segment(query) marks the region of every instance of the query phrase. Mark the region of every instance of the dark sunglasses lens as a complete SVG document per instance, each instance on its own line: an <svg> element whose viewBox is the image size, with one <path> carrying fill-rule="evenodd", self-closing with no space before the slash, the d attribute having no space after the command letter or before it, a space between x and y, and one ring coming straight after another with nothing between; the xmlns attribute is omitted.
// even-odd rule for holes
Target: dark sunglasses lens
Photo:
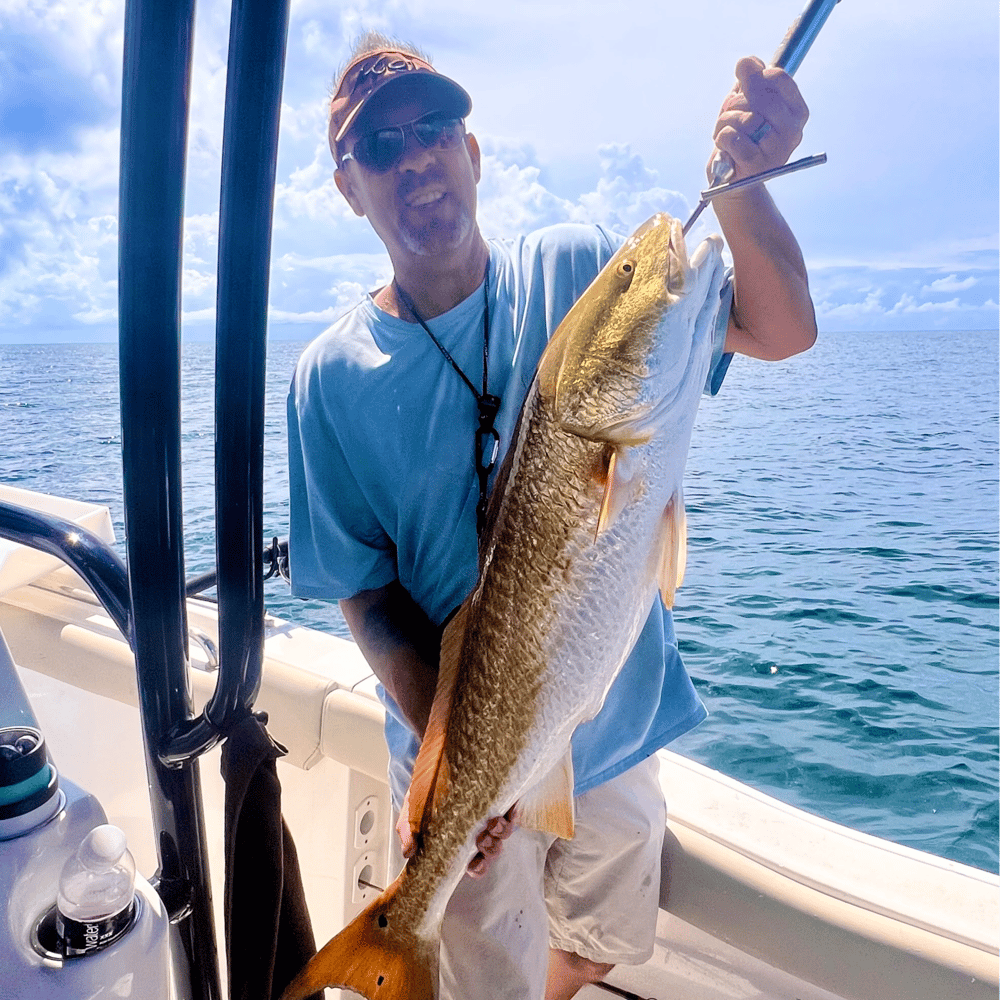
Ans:
<svg viewBox="0 0 1000 1000"><path fill-rule="evenodd" d="M362 165L374 172L381 173L390 169L403 153L405 142L402 130L396 127L378 130L363 137L355 146L354 155Z"/></svg>
<svg viewBox="0 0 1000 1000"><path fill-rule="evenodd" d="M361 165L375 173L384 173L393 167L404 153L406 139L405 128L410 126L420 144L426 148L451 149L458 145L463 133L462 120L454 118L431 118L415 121L406 126L396 126L380 129L365 135L355 145L353 155Z"/></svg>
<svg viewBox="0 0 1000 1000"><path fill-rule="evenodd" d="M461 119L434 119L430 120L418 120L412 124L413 131L421 145L428 147L439 146L443 148L451 148L456 144L460 134Z"/></svg>

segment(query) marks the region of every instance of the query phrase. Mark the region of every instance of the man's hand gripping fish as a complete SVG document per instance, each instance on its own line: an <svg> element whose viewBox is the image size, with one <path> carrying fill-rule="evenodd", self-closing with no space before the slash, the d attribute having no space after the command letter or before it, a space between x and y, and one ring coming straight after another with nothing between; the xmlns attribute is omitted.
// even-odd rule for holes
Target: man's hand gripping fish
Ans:
<svg viewBox="0 0 1000 1000"><path fill-rule="evenodd" d="M491 817L503 815L516 803L515 818L521 826L573 837L573 782L570 739L577 725L595 716L648 616L657 588L670 608L685 562L685 524L681 484L694 418L709 368L724 272L718 236L701 243L689 263L679 221L660 214L645 222L614 256L563 320L547 346L522 409L514 441L491 495L488 521L481 540L479 583L454 616L443 635L436 697L409 791L410 823L419 847L397 880L310 961L281 999L298 1000L326 986L347 987L372 1000L432 1000L437 996L439 932L446 904L476 852L476 837Z"/></svg>

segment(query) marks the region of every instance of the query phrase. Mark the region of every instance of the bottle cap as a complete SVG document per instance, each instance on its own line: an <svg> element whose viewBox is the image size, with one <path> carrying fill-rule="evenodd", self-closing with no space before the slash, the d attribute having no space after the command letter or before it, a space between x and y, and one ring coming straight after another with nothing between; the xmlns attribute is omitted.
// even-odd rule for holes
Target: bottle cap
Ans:
<svg viewBox="0 0 1000 1000"><path fill-rule="evenodd" d="M61 872L56 903L56 927L64 957L76 957L107 947L123 935L131 925L135 907L135 864L127 845L125 834L116 826L105 824L91 830L80 844L75 854L67 860Z"/></svg>
<svg viewBox="0 0 1000 1000"><path fill-rule="evenodd" d="M61 803L57 772L48 761L45 742L40 731L32 727L14 726L0 729L0 840L16 837L41 824L57 811Z"/></svg>
<svg viewBox="0 0 1000 1000"><path fill-rule="evenodd" d="M81 864L89 870L96 873L109 871L120 861L127 850L127 840L123 831L114 825L104 824L93 829L81 844L78 853Z"/></svg>

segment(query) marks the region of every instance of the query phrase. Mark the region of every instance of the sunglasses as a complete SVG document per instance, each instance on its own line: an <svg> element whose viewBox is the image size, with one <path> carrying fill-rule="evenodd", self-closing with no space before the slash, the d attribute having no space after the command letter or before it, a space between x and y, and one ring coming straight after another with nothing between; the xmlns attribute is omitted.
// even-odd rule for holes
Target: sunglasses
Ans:
<svg viewBox="0 0 1000 1000"><path fill-rule="evenodd" d="M443 117L436 111L400 125L380 128L362 135L355 144L352 151L346 152L341 156L341 164L352 158L366 169L377 174L385 173L397 164L404 154L406 143L406 130L411 131L419 144L425 148L448 150L456 148L461 142L465 134L464 122L461 118Z"/></svg>

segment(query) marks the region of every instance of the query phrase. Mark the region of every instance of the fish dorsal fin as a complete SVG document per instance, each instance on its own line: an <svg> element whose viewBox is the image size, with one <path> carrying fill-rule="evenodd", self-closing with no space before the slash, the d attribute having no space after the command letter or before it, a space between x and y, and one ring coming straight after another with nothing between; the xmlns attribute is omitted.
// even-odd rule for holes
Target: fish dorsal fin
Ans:
<svg viewBox="0 0 1000 1000"><path fill-rule="evenodd" d="M612 448L608 460L604 492L595 533L595 539L614 524L623 509L635 498L640 482L637 463L632 450L625 446Z"/></svg>
<svg viewBox="0 0 1000 1000"><path fill-rule="evenodd" d="M471 595L460 607L448 623L442 637L436 691L427 726L414 767L409 792L409 826L415 838L422 832L433 813L435 805L446 793L449 780L449 766L444 752L448 721L461 661L461 654L471 600Z"/></svg>
<svg viewBox="0 0 1000 1000"><path fill-rule="evenodd" d="M547 832L564 839L572 839L574 832L574 807L573 798L574 780L571 747L550 773L537 784L528 790L517 802L514 816L520 826L542 832Z"/></svg>
<svg viewBox="0 0 1000 1000"><path fill-rule="evenodd" d="M660 591L664 604L668 609L673 607L676 591L682 583L686 562L686 516L682 493L679 487L668 502L662 516L660 538L658 577Z"/></svg>

